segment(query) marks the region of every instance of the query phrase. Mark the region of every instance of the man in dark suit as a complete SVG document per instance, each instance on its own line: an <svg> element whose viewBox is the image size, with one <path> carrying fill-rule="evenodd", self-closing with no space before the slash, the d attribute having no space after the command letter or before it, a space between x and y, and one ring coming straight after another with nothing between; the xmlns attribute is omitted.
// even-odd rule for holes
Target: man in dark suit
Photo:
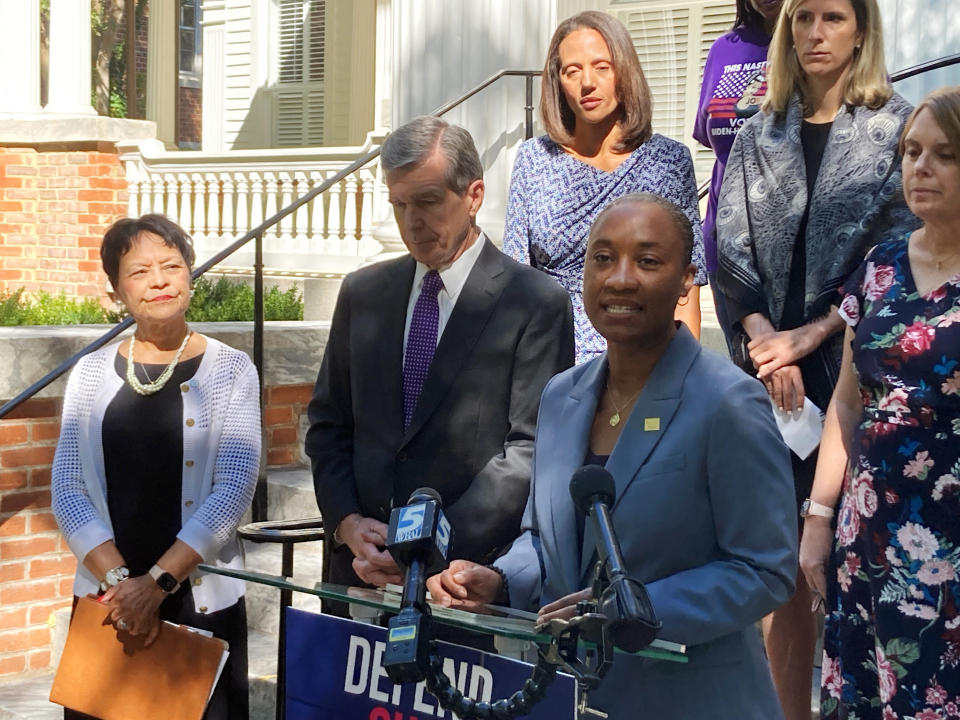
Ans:
<svg viewBox="0 0 960 720"><path fill-rule="evenodd" d="M450 556L489 564L516 538L529 487L534 432L541 391L550 377L573 364L574 350L571 308L567 293L544 274L506 258L475 225L484 192L481 162L470 134L437 118L420 117L394 131L383 144L381 159L397 224L410 255L363 268L346 276L336 304L329 339L309 409L310 428L306 438L318 503L334 547L328 573L329 581L350 585L402 583L401 573L384 547L391 508L405 504L414 489L428 485L440 492L445 513L455 530Z"/></svg>

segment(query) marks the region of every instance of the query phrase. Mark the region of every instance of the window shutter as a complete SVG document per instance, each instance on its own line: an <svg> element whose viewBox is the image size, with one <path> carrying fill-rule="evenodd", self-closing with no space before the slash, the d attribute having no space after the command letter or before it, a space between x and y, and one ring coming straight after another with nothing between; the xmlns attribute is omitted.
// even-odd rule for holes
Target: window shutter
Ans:
<svg viewBox="0 0 960 720"><path fill-rule="evenodd" d="M302 82L302 62L304 42L303 33L303 0L281 0L279 7L278 58L278 84L283 85L297 84Z"/></svg>
<svg viewBox="0 0 960 720"><path fill-rule="evenodd" d="M324 125L324 66L325 0L278 0L278 25L275 66L277 86L274 93L275 144L281 147L296 147L322 145Z"/></svg>
<svg viewBox="0 0 960 720"><path fill-rule="evenodd" d="M701 1L678 3L648 2L641 7L612 10L612 14L624 23L632 39L649 85L653 100L653 127L655 131L687 145L691 149L699 183L708 178L714 161L712 152L693 141L692 134L707 53L713 41L732 27L736 12L733 0L706 2Z"/></svg>
<svg viewBox="0 0 960 720"><path fill-rule="evenodd" d="M622 11L621 19L629 31L648 82L653 100L653 127L654 131L682 141L685 127L684 106L684 85L687 72L690 11L688 7L657 8Z"/></svg>

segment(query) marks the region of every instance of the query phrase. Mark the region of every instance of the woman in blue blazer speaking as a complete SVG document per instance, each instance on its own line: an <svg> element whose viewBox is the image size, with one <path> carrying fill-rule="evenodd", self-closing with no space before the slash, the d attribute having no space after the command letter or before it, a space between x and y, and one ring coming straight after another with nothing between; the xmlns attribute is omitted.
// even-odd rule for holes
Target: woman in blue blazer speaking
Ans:
<svg viewBox="0 0 960 720"><path fill-rule="evenodd" d="M586 464L604 465L616 482L616 496L610 511L629 575L643 582L662 625L660 638L687 644L689 663L679 664L619 653L598 689L590 693L590 705L616 718L717 718L771 720L782 718L755 623L792 595L797 567L793 485L788 452L778 432L764 387L721 357L703 349L683 324L674 322L674 307L693 285L696 266L691 262L692 232L687 218L677 206L653 194L634 194L615 201L598 216L589 236L584 277L584 304L590 320L607 341L608 350L594 360L553 377L542 395L535 447L533 478L521 535L492 568L458 560L427 583L436 602L473 610L493 601L540 612L540 621L575 616L577 601L589 598L595 554L591 531L570 498L569 481L574 472Z"/></svg>

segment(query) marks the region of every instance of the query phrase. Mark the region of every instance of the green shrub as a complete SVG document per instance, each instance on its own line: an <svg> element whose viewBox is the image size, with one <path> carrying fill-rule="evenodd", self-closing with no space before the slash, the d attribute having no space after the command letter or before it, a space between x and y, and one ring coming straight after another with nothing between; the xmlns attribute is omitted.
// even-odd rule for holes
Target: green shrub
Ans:
<svg viewBox="0 0 960 720"><path fill-rule="evenodd" d="M0 294L0 326L13 326L22 324L21 319L23 315L23 310L21 306L21 296L24 290L20 289L10 294Z"/></svg>
<svg viewBox="0 0 960 720"><path fill-rule="evenodd" d="M69 299L62 293L56 296L43 292L38 292L34 301L23 297L23 289L19 289L11 293L0 293L0 326L27 325L67 325L105 323L109 322L107 313L95 298Z"/></svg>
<svg viewBox="0 0 960 720"><path fill-rule="evenodd" d="M23 288L9 293L0 292L0 326L35 325L59 325L117 323L127 315L126 311L103 310L96 298L69 299L62 293L56 297L40 291L34 300L25 297ZM254 289L243 283L232 282L223 277L215 281L202 276L194 283L194 292L187 315L189 321L198 322L253 321ZM266 320L303 320L303 299L294 287L282 292L276 287L272 287L264 294L264 315Z"/></svg>
<svg viewBox="0 0 960 720"><path fill-rule="evenodd" d="M232 282L224 278L213 281L205 277L199 277L194 284L194 293L187 315L187 320L196 322L253 321L254 293L251 287L243 283ZM294 287L282 292L275 286L264 293L264 316L266 320L303 320L303 308L302 297Z"/></svg>

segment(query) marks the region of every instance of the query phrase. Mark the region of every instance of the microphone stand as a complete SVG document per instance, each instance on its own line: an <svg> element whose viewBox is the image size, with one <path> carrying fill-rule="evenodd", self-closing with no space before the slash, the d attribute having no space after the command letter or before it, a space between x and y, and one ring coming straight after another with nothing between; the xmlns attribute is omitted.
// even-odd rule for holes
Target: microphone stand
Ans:
<svg viewBox="0 0 960 720"><path fill-rule="evenodd" d="M571 494L575 503L591 516L598 537L596 545L599 559L595 565L591 599L577 605L577 615L569 620L555 619L539 628L551 636L550 644L538 645L538 659L531 676L518 691L509 697L491 703L477 702L464 696L443 673L443 660L434 641L430 641L426 665L421 654L416 653L416 669L422 672L428 691L435 696L440 706L465 720L474 718L504 720L526 714L544 695L559 668L575 677L579 694L578 713L607 717L606 713L587 707L588 692L597 688L614 661L614 645L630 653L644 648L655 638L660 626L643 585L627 575L618 540L614 533L609 511L615 492L613 479L606 470L597 466L587 466L577 471L571 482ZM403 593L404 612L418 615L421 637L430 637L432 617L423 600L423 563L410 563ZM596 651L589 651L583 660L577 655L581 639L596 646Z"/></svg>

